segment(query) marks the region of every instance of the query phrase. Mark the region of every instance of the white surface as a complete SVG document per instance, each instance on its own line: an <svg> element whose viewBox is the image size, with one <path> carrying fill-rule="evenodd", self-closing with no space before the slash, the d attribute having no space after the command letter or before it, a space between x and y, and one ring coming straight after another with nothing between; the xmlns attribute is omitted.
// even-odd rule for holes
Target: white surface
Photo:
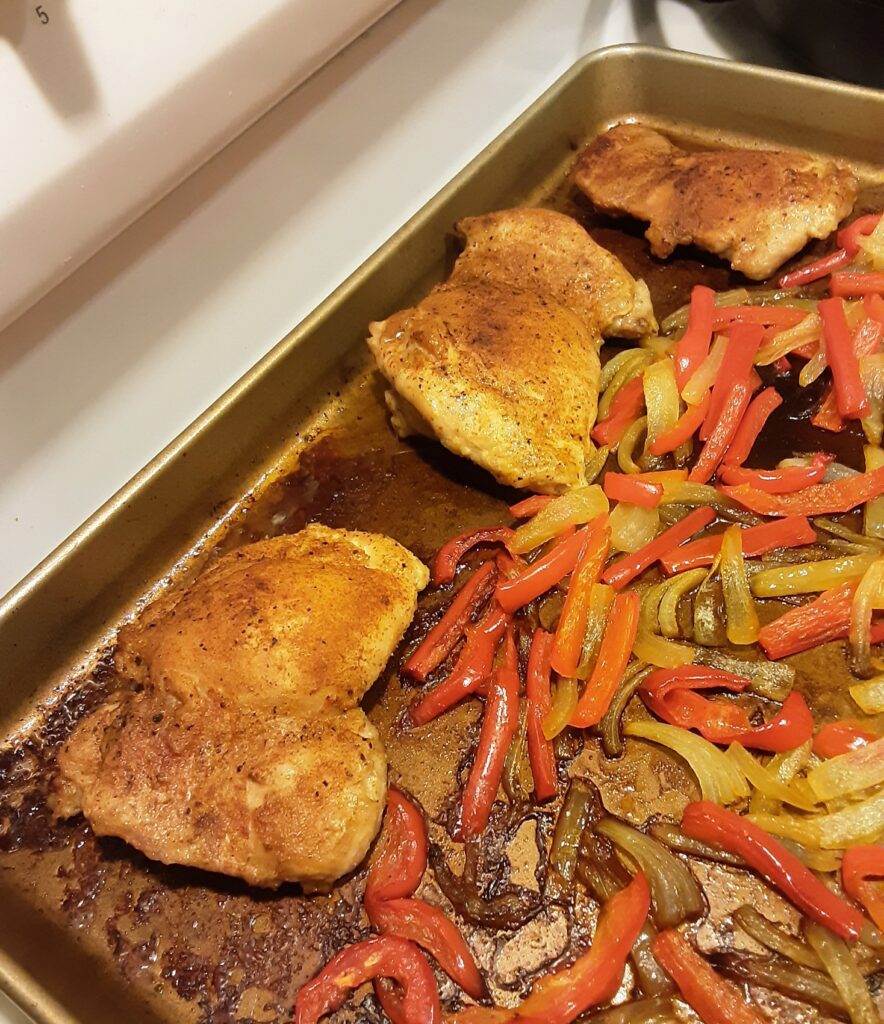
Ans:
<svg viewBox="0 0 884 1024"><path fill-rule="evenodd" d="M243 373L582 54L607 44L640 41L772 63L777 56L730 5L695 6L671 0L407 0L0 335L0 593L11 586ZM716 21L708 29L697 12ZM0 1024L16 1020L0 1012Z"/></svg>
<svg viewBox="0 0 884 1024"><path fill-rule="evenodd" d="M0 48L0 136L10 157L0 162L0 252L16 256L5 261L0 284L0 327L5 325L106 243L392 6L397 0L351 0L335 3L318 0L181 0L171 4L97 4L90 0L45 0L40 4L8 3L0 5L0 34L9 44Z"/></svg>

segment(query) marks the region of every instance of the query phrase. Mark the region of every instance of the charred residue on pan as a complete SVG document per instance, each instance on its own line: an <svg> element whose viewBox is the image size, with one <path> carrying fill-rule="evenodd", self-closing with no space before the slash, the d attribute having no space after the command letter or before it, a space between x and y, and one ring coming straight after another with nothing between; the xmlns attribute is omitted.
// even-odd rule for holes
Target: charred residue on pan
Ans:
<svg viewBox="0 0 884 1024"><path fill-rule="evenodd" d="M86 679L73 682L67 694L36 731L0 754L0 863L7 877L41 889L43 906L77 933L96 954L111 960L162 1020L215 1023L288 1020L296 989L337 949L368 933L361 901L364 871L344 880L327 896L304 896L292 885L267 894L223 878L151 862L117 839L97 839L83 819L54 823L45 802L58 748L75 724L120 683L106 660ZM451 534L500 521L513 495L475 467L427 441L403 442L390 432L377 377L368 374L338 428L321 436L302 454L296 470L271 482L222 541L221 549L301 528L310 521L388 533L427 560ZM494 994L503 1002L526 990L534 974L587 947L596 913L593 901L579 898L570 912L540 904L550 824L558 805L540 810L498 805L483 847L470 851L467 865L477 889L491 899L515 893L514 906L522 902L521 930L466 927ZM463 849L447 839L455 791L478 731L478 707L471 701L421 729L403 729L403 714L418 690L398 676L398 652L365 702L390 752L391 776L419 801L427 813L436 857L445 857L456 874L463 869ZM649 256L639 223L599 217L564 183L549 204L576 216L600 243L618 254L631 272L647 279L659 317L683 304L697 281L721 290L743 282L721 262L695 251L680 250L667 262ZM697 790L683 763L645 744L633 743L624 759L606 762L591 736L570 764L570 772L597 779L609 810L640 821L649 811L675 816ZM788 399L769 422L761 440L766 462L800 450L834 449L843 462L859 463L859 434L823 435L808 423L815 395L780 377L778 385ZM794 658L799 684L820 721L851 713L841 680L847 677L839 646ZM718 924L740 901L767 901L780 914L789 912L755 879L727 868L698 866L696 870L713 910L714 925L700 939L732 941ZM451 588L430 588L425 592L403 647L416 644L437 619ZM371 1023L382 1019L367 988L332 1020ZM431 900L445 901L431 871L421 889ZM796 1005L776 998L775 1013L797 1020ZM858 208L881 207L884 196L864 195ZM443 996L454 991L443 979Z"/></svg>

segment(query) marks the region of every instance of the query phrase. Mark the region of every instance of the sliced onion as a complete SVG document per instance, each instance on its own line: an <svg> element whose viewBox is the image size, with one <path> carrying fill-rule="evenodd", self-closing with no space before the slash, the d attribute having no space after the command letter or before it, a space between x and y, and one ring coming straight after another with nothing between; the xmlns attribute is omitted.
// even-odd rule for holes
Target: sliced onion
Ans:
<svg viewBox="0 0 884 1024"><path fill-rule="evenodd" d="M809 811L815 811L815 802L795 787L787 785L761 764L740 743L732 743L727 750L727 754L752 785L766 797Z"/></svg>
<svg viewBox="0 0 884 1024"><path fill-rule="evenodd" d="M639 659L660 668L674 668L692 663L696 655L696 648L688 645L665 639L651 632L640 627L637 632L633 647L633 654Z"/></svg>
<svg viewBox="0 0 884 1024"><path fill-rule="evenodd" d="M812 768L807 777L810 787L820 801L827 801L851 795L863 790L878 786L884 781L884 739L879 739L846 753L826 760Z"/></svg>
<svg viewBox="0 0 884 1024"><path fill-rule="evenodd" d="M859 360L860 375L868 400L870 411L862 420L863 429L870 444L880 446L884 432L884 352L862 356Z"/></svg>
<svg viewBox="0 0 884 1024"><path fill-rule="evenodd" d="M701 568L681 572L665 581L662 587L657 616L662 635L671 639L678 638L682 633L678 622L677 613L679 603L684 596L701 584L706 577L706 570Z"/></svg>
<svg viewBox="0 0 884 1024"><path fill-rule="evenodd" d="M609 510L609 502L601 487L595 484L573 489L551 501L528 521L516 529L508 544L509 550L516 554L526 553L557 536L568 527L585 524Z"/></svg>
<svg viewBox="0 0 884 1024"><path fill-rule="evenodd" d="M657 437L674 427L681 412L673 359L665 358L646 366L643 372L643 385L647 415L647 435L645 449L646 454L650 446Z"/></svg>
<svg viewBox="0 0 884 1024"><path fill-rule="evenodd" d="M542 724L542 730L546 740L552 740L564 730L571 718L579 698L579 690L577 680L571 678L563 677L558 680L552 692L550 709Z"/></svg>
<svg viewBox="0 0 884 1024"><path fill-rule="evenodd" d="M778 959L769 959L738 953L723 953L712 958L713 964L720 973L733 980L768 988L810 1005L825 1013L843 1019L847 1019L847 1008L837 988L826 975L798 964Z"/></svg>
<svg viewBox="0 0 884 1024"><path fill-rule="evenodd" d="M863 520L863 532L866 537L884 541L884 496L880 496L867 502L864 507ZM870 472L884 467L884 451L879 446L865 445L864 450L866 471Z"/></svg>
<svg viewBox="0 0 884 1024"><path fill-rule="evenodd" d="M736 525L727 529L723 535L720 553L720 564L721 582L727 618L726 632L728 640L733 644L744 645L755 643L758 638L760 626L746 571L742 550L742 532Z"/></svg>
<svg viewBox="0 0 884 1024"><path fill-rule="evenodd" d="M613 588L605 584L596 583L591 587L586 627L581 655L576 674L578 679L587 679L593 670L615 594Z"/></svg>
<svg viewBox="0 0 884 1024"><path fill-rule="evenodd" d="M624 733L628 736L645 739L671 749L688 763L697 778L704 799L726 805L748 797L750 790L745 778L731 760L720 750L707 740L682 728L652 721L634 721L624 726Z"/></svg>
<svg viewBox="0 0 884 1024"><path fill-rule="evenodd" d="M663 846L652 838L623 822L608 816L595 825L595 831L610 840L644 871L651 889L654 921L659 928L670 928L688 919L696 917L704 912L705 906L699 887L687 867Z"/></svg>
<svg viewBox="0 0 884 1024"><path fill-rule="evenodd" d="M851 607L849 634L851 652L852 668L855 674L864 677L871 676L871 625L873 611L884 609L884 556L879 556L866 570L855 591Z"/></svg>
<svg viewBox="0 0 884 1024"><path fill-rule="evenodd" d="M714 340L707 356L694 372L686 383L682 391L683 400L690 405L699 405L712 386L720 370L727 347L727 336L719 335Z"/></svg>
<svg viewBox="0 0 884 1024"><path fill-rule="evenodd" d="M788 934L749 905L743 905L733 912L733 917L737 924L751 937L760 944L792 961L815 970L823 969L822 962L812 948L796 936Z"/></svg>
<svg viewBox="0 0 884 1024"><path fill-rule="evenodd" d="M797 672L793 667L784 663L770 662L763 658L755 660L733 657L714 650L699 648L694 662L731 672L750 680L750 689L755 693L768 699L782 703L793 688Z"/></svg>
<svg viewBox="0 0 884 1024"><path fill-rule="evenodd" d="M599 725L603 749L608 758L619 758L624 752L624 742L622 732L622 716L626 707L644 680L654 670L654 666L646 664L641 661L635 661L628 667Z"/></svg>
<svg viewBox="0 0 884 1024"><path fill-rule="evenodd" d="M724 646L728 641L724 621L725 617L724 600L719 571L720 553L715 558L695 596L693 606L693 628L695 641L706 647Z"/></svg>
<svg viewBox="0 0 884 1024"><path fill-rule="evenodd" d="M624 502L619 502L610 513L609 520L612 547L616 550L632 553L649 543L657 535L660 525L660 517L657 508L647 508Z"/></svg>
<svg viewBox="0 0 884 1024"><path fill-rule="evenodd" d="M601 473L605 466L610 452L610 446L606 445L602 445L595 449L593 453L586 459L585 466L585 476L587 484L593 484Z"/></svg>
<svg viewBox="0 0 884 1024"><path fill-rule="evenodd" d="M793 327L776 333L771 339L760 347L755 357L754 364L763 366L772 364L795 349L815 342L819 342L822 338L822 321L818 313L810 312L803 320Z"/></svg>
<svg viewBox="0 0 884 1024"><path fill-rule="evenodd" d="M641 468L635 460L634 455L640 439L646 430L648 421L646 416L640 416L625 431L617 447L617 457L618 465L622 472L628 474L636 474L641 472Z"/></svg>
<svg viewBox="0 0 884 1024"><path fill-rule="evenodd" d="M854 845L878 841L884 832L884 790L863 800L836 811L811 817L798 817L787 814L750 814L751 820L775 836L788 838L811 848L817 847L826 850L842 850Z"/></svg>
<svg viewBox="0 0 884 1024"><path fill-rule="evenodd" d="M865 979L845 942L825 928L813 922L809 922L806 930L808 942L824 965L833 983L843 999L853 1024L880 1024L880 1018L869 993Z"/></svg>
<svg viewBox="0 0 884 1024"><path fill-rule="evenodd" d="M653 359L653 354L634 348L627 348L608 359L602 368L599 380L599 392L608 392L613 386L616 390L611 396L611 400L622 385L642 371ZM607 412L602 413L600 408L599 419L603 419Z"/></svg>
<svg viewBox="0 0 884 1024"><path fill-rule="evenodd" d="M884 712L884 675L880 675L866 681L850 687L851 696L864 713L871 715Z"/></svg>

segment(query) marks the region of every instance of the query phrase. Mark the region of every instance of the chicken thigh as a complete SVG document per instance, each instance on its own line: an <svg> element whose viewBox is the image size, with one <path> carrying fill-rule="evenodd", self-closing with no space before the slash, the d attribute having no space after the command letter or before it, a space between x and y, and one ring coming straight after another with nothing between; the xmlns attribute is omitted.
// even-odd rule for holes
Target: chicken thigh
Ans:
<svg viewBox="0 0 884 1024"><path fill-rule="evenodd" d="M311 525L300 533L250 545L222 557L177 598L162 601L121 633L116 663L121 674L131 676L134 685L117 694L80 723L60 753L54 808L60 817L83 811L97 834L119 836L155 860L232 874L260 887L296 880L309 889L324 888L360 864L379 828L386 794L386 760L380 737L357 703L379 674L414 614L417 594L428 582L428 571L411 553L390 538Z"/></svg>
<svg viewBox="0 0 884 1024"><path fill-rule="evenodd" d="M850 169L803 153L742 149L696 152L684 151L652 128L631 124L616 126L594 140L581 154L574 175L575 183L601 211L629 215L651 222L646 234L655 256L668 257L677 245L694 244L729 261L733 268L758 281L769 277L812 238L826 238L851 211L858 193L858 182Z"/></svg>

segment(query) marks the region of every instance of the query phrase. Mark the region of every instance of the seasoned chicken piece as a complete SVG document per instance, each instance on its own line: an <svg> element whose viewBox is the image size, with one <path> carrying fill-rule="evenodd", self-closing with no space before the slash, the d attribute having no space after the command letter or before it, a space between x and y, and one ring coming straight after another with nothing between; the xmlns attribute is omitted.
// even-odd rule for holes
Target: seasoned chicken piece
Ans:
<svg viewBox="0 0 884 1024"><path fill-rule="evenodd" d="M617 257L597 244L573 218L548 210L532 208L514 208L461 220L456 227L466 242L447 284L460 285L472 278L494 280L551 297L571 310L601 335L634 338L656 333L657 327L646 283L632 277Z"/></svg>
<svg viewBox="0 0 884 1024"><path fill-rule="evenodd" d="M119 836L156 860L223 872L264 887L296 880L308 888L324 888L359 864L379 828L386 790L386 761L380 737L356 703L379 674L414 614L418 592L428 582L428 570L404 547L384 536L331 529L314 524L297 534L254 544L224 556L179 596L159 602L121 634L116 667L140 685L114 697L81 722L60 752L54 807L60 817L83 811L97 834Z"/></svg>
<svg viewBox="0 0 884 1024"><path fill-rule="evenodd" d="M727 259L733 268L758 281L769 277L812 238L826 238L853 208L859 184L851 171L830 161L795 152L756 150L710 151L691 153L679 148L655 130L638 125L620 125L601 135L581 153L574 175L575 183L601 211L618 214L624 213L651 222L646 234L654 254L666 258L679 244L693 244Z"/></svg>
<svg viewBox="0 0 884 1024"><path fill-rule="evenodd" d="M394 425L400 433L432 431L447 448L478 463L505 484L553 494L585 482L585 460L595 416L600 369L595 334L576 313L539 292L529 292L489 279L441 285L415 306L371 325L368 342L380 369L397 392L387 398L394 410Z"/></svg>

